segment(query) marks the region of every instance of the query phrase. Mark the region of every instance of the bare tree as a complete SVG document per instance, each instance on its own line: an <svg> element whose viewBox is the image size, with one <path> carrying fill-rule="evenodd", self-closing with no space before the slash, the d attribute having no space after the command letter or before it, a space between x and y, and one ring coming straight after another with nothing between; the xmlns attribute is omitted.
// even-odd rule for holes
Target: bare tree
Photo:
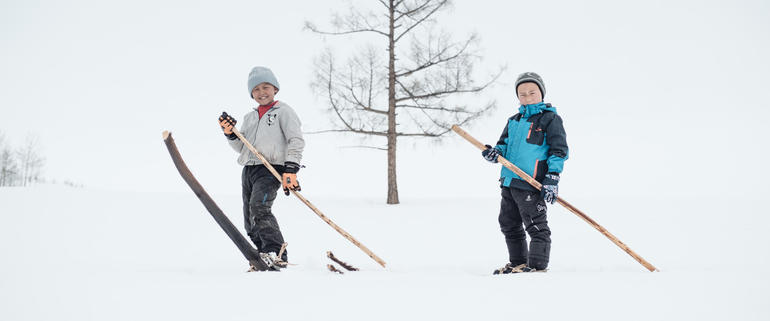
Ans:
<svg viewBox="0 0 770 321"><path fill-rule="evenodd" d="M10 146L6 145L4 133L0 132L0 186L13 186L15 182L17 173L17 167L16 162L13 156Z"/></svg>
<svg viewBox="0 0 770 321"><path fill-rule="evenodd" d="M39 181L44 159L40 153L40 145L37 136L32 135L28 135L23 146L16 152L19 165L21 184L22 186L26 186L31 183Z"/></svg>
<svg viewBox="0 0 770 321"><path fill-rule="evenodd" d="M386 147L388 163L388 183L387 204L399 204L396 171L396 149L398 137L440 137L449 132L452 124L465 124L497 106L493 100L475 109L462 101L469 94L478 93L490 86L503 72L503 68L484 82L477 85L472 76L474 65L481 58L475 53L479 38L474 34L461 41L453 41L448 32L436 29L436 14L451 5L449 0L375 0L380 11L363 12L352 7L346 16L335 15L332 20L333 29L328 31L320 29L310 22L305 22L306 29L321 35L373 35L375 40L362 50L356 52L341 66L329 49L317 58L314 89L327 100L336 118L337 128L320 132L350 132L363 135L386 138Z"/></svg>
<svg viewBox="0 0 770 321"><path fill-rule="evenodd" d="M14 186L15 184L18 173L18 168L12 153L10 149L4 147L0 152L0 186Z"/></svg>

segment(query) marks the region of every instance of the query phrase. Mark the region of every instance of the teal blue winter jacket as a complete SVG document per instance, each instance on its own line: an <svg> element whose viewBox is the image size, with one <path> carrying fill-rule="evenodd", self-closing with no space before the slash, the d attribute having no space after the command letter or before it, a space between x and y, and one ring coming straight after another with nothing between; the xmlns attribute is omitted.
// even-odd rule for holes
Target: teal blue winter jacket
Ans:
<svg viewBox="0 0 770 321"><path fill-rule="evenodd" d="M566 136L561 117L556 113L556 109L549 104L541 103L537 104L520 106L518 113L509 118L506 126L495 147L499 150L502 156L541 183L547 173L561 173L565 161L568 157L568 148L566 140ZM503 186L529 190L537 190L506 167L502 167L500 181Z"/></svg>

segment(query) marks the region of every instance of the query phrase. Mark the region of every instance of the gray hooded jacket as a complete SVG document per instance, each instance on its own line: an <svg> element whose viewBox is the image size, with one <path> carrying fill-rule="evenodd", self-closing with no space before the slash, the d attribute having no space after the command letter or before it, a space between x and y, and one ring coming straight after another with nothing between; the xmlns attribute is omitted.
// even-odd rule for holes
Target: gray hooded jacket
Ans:
<svg viewBox="0 0 770 321"><path fill-rule="evenodd" d="M244 116L240 130L244 137L273 165L283 165L287 161L300 164L305 143L302 134L300 121L294 110L287 104L279 101L260 118L256 108ZM258 165L263 163L238 139L228 141L232 148L240 154L237 161L241 165Z"/></svg>

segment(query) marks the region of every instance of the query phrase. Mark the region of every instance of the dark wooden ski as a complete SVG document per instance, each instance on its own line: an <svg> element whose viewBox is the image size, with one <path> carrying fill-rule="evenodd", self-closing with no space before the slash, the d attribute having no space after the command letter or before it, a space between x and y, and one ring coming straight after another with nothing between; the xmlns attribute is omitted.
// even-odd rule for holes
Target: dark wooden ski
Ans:
<svg viewBox="0 0 770 321"><path fill-rule="evenodd" d="M352 266L342 261L335 257L333 253L331 251L327 251L327 257L344 268L349 271L358 271L359 269Z"/></svg>
<svg viewBox="0 0 770 321"><path fill-rule="evenodd" d="M168 131L163 131L163 139L168 149L172 159L177 169L184 180L200 200L216 222L228 236L255 270L262 271L270 270L264 261L261 260L258 252L240 232L236 228L208 194L193 175L183 160L179 152L171 135Z"/></svg>
<svg viewBox="0 0 770 321"><path fill-rule="evenodd" d="M344 272L338 269L334 266L331 264L327 264L327 269L332 272L334 272L340 274L344 274Z"/></svg>

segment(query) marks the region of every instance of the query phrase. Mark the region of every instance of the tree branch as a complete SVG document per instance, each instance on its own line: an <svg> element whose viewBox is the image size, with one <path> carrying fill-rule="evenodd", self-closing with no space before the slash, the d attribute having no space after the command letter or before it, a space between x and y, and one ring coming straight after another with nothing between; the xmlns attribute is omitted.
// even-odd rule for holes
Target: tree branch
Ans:
<svg viewBox="0 0 770 321"><path fill-rule="evenodd" d="M333 79L332 79L334 71L333 65L333 61L329 60L329 65L328 90L328 98L331 105L336 114L340 120L345 126L349 130L354 130L352 126L345 119L342 115L338 106L333 96Z"/></svg>
<svg viewBox="0 0 770 321"><path fill-rule="evenodd" d="M318 134L322 133L339 132L351 132L361 134L380 136L387 136L387 132L382 132L363 130L354 129L350 128L352 129L337 129L325 130L309 132L306 132L306 134Z"/></svg>
<svg viewBox="0 0 770 321"><path fill-rule="evenodd" d="M389 4L385 3L383 0L379 0L377 1L385 7L385 8L389 10L390 9Z"/></svg>
<svg viewBox="0 0 770 321"><path fill-rule="evenodd" d="M458 113L473 114L474 112L469 111L466 109L462 107L451 108L441 107L436 107L416 105L409 105L397 104L396 107L399 108L407 108L418 109L429 110L449 112L454 113Z"/></svg>
<svg viewBox="0 0 770 321"><path fill-rule="evenodd" d="M448 0L444 0L439 3L428 13L423 17L410 26L398 36L393 41L398 42L402 37L408 33L417 26L424 22L426 20L434 14L445 5L446 5L447 1ZM426 4L430 2L431 1L427 1Z"/></svg>
<svg viewBox="0 0 770 321"><path fill-rule="evenodd" d="M447 62L451 61L461 56L468 48L473 41L475 41L475 37L470 37L456 53L449 57L444 58L440 58L444 53L449 50L449 46L443 48L440 52L436 54L427 61L414 69L396 74L396 77L400 77L409 76L414 73L428 68L437 65ZM438 58L436 61L432 59Z"/></svg>
<svg viewBox="0 0 770 321"><path fill-rule="evenodd" d="M441 96L458 93L466 93L477 92L484 88L474 88L469 90L453 89L449 90L437 91L425 94L419 95L410 95L406 97L396 98L396 102L408 100L414 100L430 98L440 98Z"/></svg>
<svg viewBox="0 0 770 321"><path fill-rule="evenodd" d="M315 33L326 35L345 35L359 33L370 32L382 35L387 37L388 34L378 30L371 28L365 28L333 32L329 31L323 31L319 29L309 22L306 21L305 28Z"/></svg>
<svg viewBox="0 0 770 321"><path fill-rule="evenodd" d="M389 113L385 110L379 110L371 107L371 89L373 86L373 76L371 76L371 69L370 72L369 93L369 104L367 105L362 102L358 97L355 92L353 84L355 84L354 73L351 69L350 76L350 80L349 82L350 86L345 85L344 87L348 90L353 98L353 101L347 100L351 103L360 107L360 109L369 112L386 115ZM371 61L370 63L370 69L372 68Z"/></svg>
<svg viewBox="0 0 770 321"><path fill-rule="evenodd" d="M385 148L381 147L369 146L362 145L360 146L343 146L340 148L363 148L379 150L383 151L387 151L388 150L385 146Z"/></svg>
<svg viewBox="0 0 770 321"><path fill-rule="evenodd" d="M405 16L410 16L424 9L427 5L431 3L433 1L425 1L423 4L413 9L406 8L408 9L408 11L404 11L396 9L393 10L401 15L397 16L394 20L394 21L398 21L399 20ZM400 5L401 2L397 3ZM396 5L397 9L398 5Z"/></svg>
<svg viewBox="0 0 770 321"><path fill-rule="evenodd" d="M438 137L450 131L451 129L438 133L399 133L395 134L398 136L407 137Z"/></svg>
<svg viewBox="0 0 770 321"><path fill-rule="evenodd" d="M366 15L352 8L351 8L350 13L344 17L340 17L339 15L335 15L332 23L336 30L334 31L329 31L321 30L309 21L305 21L305 25L304 28L318 34L327 35L346 35L358 33L370 32L388 37L388 33L380 30L373 25L370 21L370 18L377 17L372 14Z"/></svg>
<svg viewBox="0 0 770 321"><path fill-rule="evenodd" d="M458 86L453 89L435 91L428 93L419 95L415 95L412 93L397 79L397 82L400 86L408 95L407 97L396 97L396 102L399 102L407 100L416 100L430 98L439 98L445 95L459 93L470 93L479 92L485 89L499 78L503 71L501 70L498 74L493 77L490 81L481 86L475 87L468 89L460 89Z"/></svg>

